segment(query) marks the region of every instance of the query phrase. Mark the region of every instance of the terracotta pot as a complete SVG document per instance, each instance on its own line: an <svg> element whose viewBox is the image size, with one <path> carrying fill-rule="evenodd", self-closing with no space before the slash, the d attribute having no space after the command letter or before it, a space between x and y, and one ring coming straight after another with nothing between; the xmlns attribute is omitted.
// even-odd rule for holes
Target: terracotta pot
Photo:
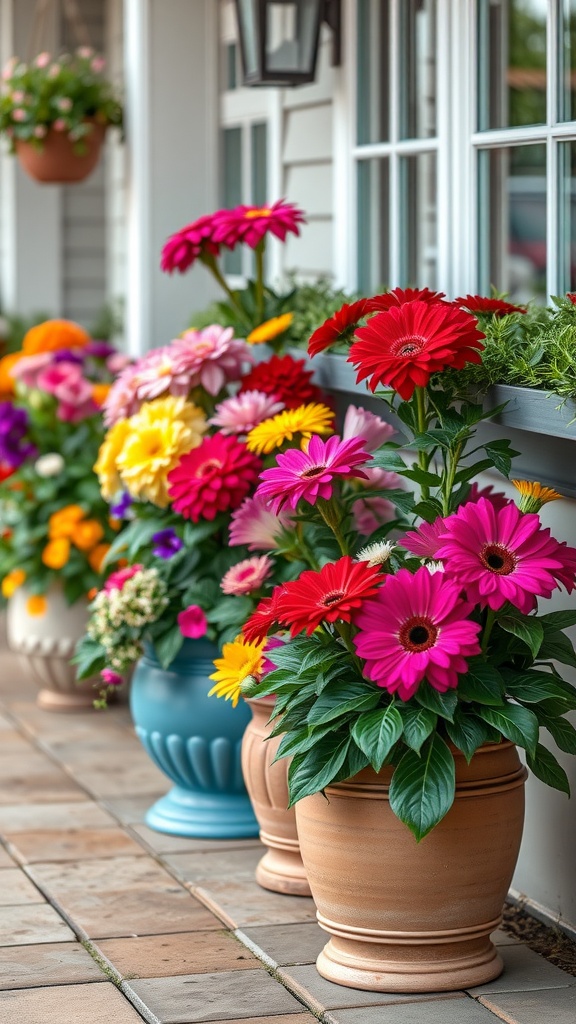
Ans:
<svg viewBox="0 0 576 1024"><path fill-rule="evenodd" d="M28 141L15 140L15 150L22 167L29 176L37 181L45 183L63 184L79 182L87 178L97 165L107 126L92 119L88 119L92 124L92 130L85 138L86 152L78 155L74 150L74 144L66 134L50 128L44 139L41 150Z"/></svg>
<svg viewBox="0 0 576 1024"><path fill-rule="evenodd" d="M512 743L480 747L469 766L459 752L455 751L457 787L454 805L443 820L419 844L392 812L387 798L392 769L384 768L379 775L367 768L351 779L326 788L326 799L320 792L297 803L297 822L303 859L318 912L318 923L332 936L317 960L318 973L332 982L354 988L392 992L414 992L458 990L490 981L500 974L504 966L489 936L500 923L503 904L511 881L520 846L524 813L524 782L527 774Z"/></svg>
<svg viewBox="0 0 576 1024"><path fill-rule="evenodd" d="M282 737L269 738L273 726L268 722L274 703L274 697L246 700L252 712L252 719L245 731L242 746L242 768L245 782L260 828L260 840L268 848L258 865L256 871L256 880L263 888L281 893L306 896L311 894L300 852L294 808L288 810L288 790L287 775L289 760L284 759L272 765Z"/></svg>
<svg viewBox="0 0 576 1024"><path fill-rule="evenodd" d="M45 710L69 712L92 708L94 700L97 695L92 678L77 684L75 667L69 663L77 642L84 633L88 618L88 603L85 599L68 606L60 586L54 584L46 594L47 606L45 614L41 616L29 616L26 606L30 593L25 586L20 587L9 600L7 614L7 640L9 648L18 653L24 667L42 687L37 698L37 705Z"/></svg>

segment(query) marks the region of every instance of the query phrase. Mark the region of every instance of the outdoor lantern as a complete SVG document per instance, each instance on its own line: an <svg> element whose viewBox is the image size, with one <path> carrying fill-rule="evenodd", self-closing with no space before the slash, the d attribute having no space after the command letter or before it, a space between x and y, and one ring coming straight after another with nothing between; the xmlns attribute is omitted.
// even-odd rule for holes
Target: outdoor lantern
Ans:
<svg viewBox="0 0 576 1024"><path fill-rule="evenodd" d="M333 32L333 65L340 64L340 36L341 0L235 0L245 85L252 86L296 86L314 81L319 45L320 26L324 20L329 24Z"/></svg>

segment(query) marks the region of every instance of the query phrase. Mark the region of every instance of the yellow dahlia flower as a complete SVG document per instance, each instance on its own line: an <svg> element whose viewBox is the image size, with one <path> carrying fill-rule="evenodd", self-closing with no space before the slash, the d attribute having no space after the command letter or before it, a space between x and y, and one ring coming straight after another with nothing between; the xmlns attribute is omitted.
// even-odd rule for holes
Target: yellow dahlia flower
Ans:
<svg viewBox="0 0 576 1024"><path fill-rule="evenodd" d="M137 413L128 420L128 431L120 454L117 458L117 465L122 483L133 497L143 500L148 500L160 507L168 505L167 476L185 453L198 446L207 427L206 418L203 411L183 397L168 396L149 403L145 403Z"/></svg>
<svg viewBox="0 0 576 1024"><path fill-rule="evenodd" d="M267 641L267 637L261 643L250 643L241 636L237 636L235 641L223 644L222 657L214 660L217 671L211 674L209 678L215 680L215 685L209 692L209 696L214 694L227 700L231 700L234 708L237 704L240 696L242 682L249 676L259 677L262 671L264 659L263 651Z"/></svg>
<svg viewBox="0 0 576 1024"><path fill-rule="evenodd" d="M109 502L121 488L122 484L118 470L117 461L129 432L128 420L122 419L109 429L99 450L98 458L93 468L98 477L102 496Z"/></svg>
<svg viewBox="0 0 576 1024"><path fill-rule="evenodd" d="M273 417L264 421L251 430L247 436L246 443L249 450L259 455L268 454L279 448L286 442L290 442L298 435L303 447L313 434L331 434L333 430L334 413L327 406L317 403L310 403L294 409L284 410Z"/></svg>
<svg viewBox="0 0 576 1024"><path fill-rule="evenodd" d="M278 316L274 317L266 321L251 331L246 340L250 344L255 344L264 343L274 339L286 331L292 323L293 319L293 314L289 312Z"/></svg>

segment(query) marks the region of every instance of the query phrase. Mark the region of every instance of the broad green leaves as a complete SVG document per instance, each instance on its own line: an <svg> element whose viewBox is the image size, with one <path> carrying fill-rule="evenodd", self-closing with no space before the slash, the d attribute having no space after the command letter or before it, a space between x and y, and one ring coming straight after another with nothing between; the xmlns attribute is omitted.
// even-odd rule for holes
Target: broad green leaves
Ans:
<svg viewBox="0 0 576 1024"><path fill-rule="evenodd" d="M419 841L443 818L452 805L455 793L455 768L453 756L446 744L438 734L434 734L426 743L419 755L410 749L404 754L394 772L390 788L390 805L392 810L408 827Z"/></svg>

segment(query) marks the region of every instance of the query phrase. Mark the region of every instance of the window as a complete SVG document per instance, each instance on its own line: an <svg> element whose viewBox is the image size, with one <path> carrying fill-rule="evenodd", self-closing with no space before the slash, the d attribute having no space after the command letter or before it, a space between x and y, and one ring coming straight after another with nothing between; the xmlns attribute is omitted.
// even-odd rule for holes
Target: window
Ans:
<svg viewBox="0 0 576 1024"><path fill-rule="evenodd" d="M242 204L264 206L268 200L267 195L267 123L257 122L250 122L241 126L222 129L222 206L228 208ZM251 276L253 272L251 260L253 256L245 246L231 251L225 251L223 264L226 275Z"/></svg>

